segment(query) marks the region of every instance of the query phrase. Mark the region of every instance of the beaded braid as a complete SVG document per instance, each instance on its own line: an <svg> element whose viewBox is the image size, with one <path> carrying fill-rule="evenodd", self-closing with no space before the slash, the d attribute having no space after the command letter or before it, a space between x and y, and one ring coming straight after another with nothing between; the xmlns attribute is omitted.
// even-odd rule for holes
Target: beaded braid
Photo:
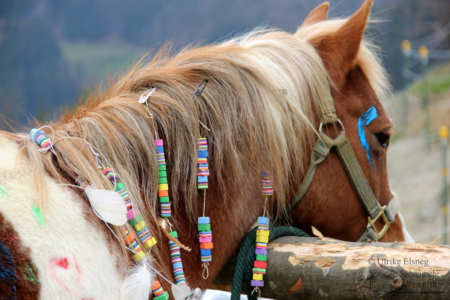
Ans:
<svg viewBox="0 0 450 300"><path fill-rule="evenodd" d="M169 295L162 287L159 281L157 279L156 281L152 283L152 289L154 297L152 298L155 300L167 300L169 299Z"/></svg>
<svg viewBox="0 0 450 300"><path fill-rule="evenodd" d="M201 260L204 268L204 272L206 271L206 277L204 273L203 275L204 280L209 276L208 267L209 264L212 260L212 255L211 250L213 249L212 234L210 222L210 218L205 216L205 206L203 212L203 217L199 217L198 221L199 239L201 251ZM208 150L207 138L198 138L198 145L199 149L198 154L198 169L197 174L198 180L198 189L200 190L204 189L204 201L206 201L206 190L208 187L208 176L210 175L208 161L207 159L209 155Z"/></svg>
<svg viewBox="0 0 450 300"><path fill-rule="evenodd" d="M105 177L113 184L115 184L115 191L121 196L124 201L127 208L127 220L130 225L134 228L140 240L147 250L157 243L157 240L153 237L150 234L145 223L142 218L140 214L137 210L132 208L132 203L124 184L120 182L118 177L111 168L105 167L102 172Z"/></svg>
<svg viewBox="0 0 450 300"><path fill-rule="evenodd" d="M168 189L169 191L168 182L166 168L166 164L164 151L163 140L161 139L156 139L155 141L159 171L158 190L159 188L159 198L161 206L161 217L166 218L171 217L171 207Z"/></svg>
<svg viewBox="0 0 450 300"><path fill-rule="evenodd" d="M264 208L264 215L259 217L258 218L258 226L256 236L256 247L255 251L256 257L252 271L253 274L251 282L251 286L257 288L264 287L263 275L267 274L266 273L267 267L267 243L268 245L270 231L269 228L270 221L268 217L265 217L266 208ZM262 183L263 187L262 191L262 195L266 197L267 202L267 197L273 195L273 180L266 172L262 172Z"/></svg>
<svg viewBox="0 0 450 300"><path fill-rule="evenodd" d="M180 247L172 241L169 240L170 253L173 270L175 281L177 285L186 285L185 277L182 263L181 258ZM178 233L175 231L170 232L170 233L174 238L178 240Z"/></svg>

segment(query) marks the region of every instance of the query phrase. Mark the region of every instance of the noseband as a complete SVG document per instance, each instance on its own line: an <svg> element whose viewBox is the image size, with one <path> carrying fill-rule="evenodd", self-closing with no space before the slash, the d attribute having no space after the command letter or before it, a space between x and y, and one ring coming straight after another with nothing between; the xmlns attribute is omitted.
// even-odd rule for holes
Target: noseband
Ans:
<svg viewBox="0 0 450 300"><path fill-rule="evenodd" d="M368 216L368 223L365 231L358 241L359 242L378 240L382 238L395 218L400 209L400 202L396 196L393 197L388 205L381 206L375 197L368 183L352 149L348 139L345 133L345 129L343 124L337 116L333 100L331 97L321 104L322 114L322 121L319 128L319 138L316 143L312 152L309 167L303 180L298 190L290 202L290 210L294 209L297 204L302 200L309 188L313 180L316 168L319 164L323 162L333 148L336 152L355 191L360 201ZM340 125L341 131L335 139L332 139L322 131L323 126L329 125ZM380 217L384 223L382 230L378 231L375 224Z"/></svg>

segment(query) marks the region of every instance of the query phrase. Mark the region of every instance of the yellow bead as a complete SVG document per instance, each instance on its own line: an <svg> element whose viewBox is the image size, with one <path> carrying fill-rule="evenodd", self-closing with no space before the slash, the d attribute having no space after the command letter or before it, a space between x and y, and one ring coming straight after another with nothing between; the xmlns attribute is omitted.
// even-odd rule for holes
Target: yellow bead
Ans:
<svg viewBox="0 0 450 300"><path fill-rule="evenodd" d="M157 240L153 237L148 241L144 243L144 244L147 250L148 249L149 249L157 243Z"/></svg>
<svg viewBox="0 0 450 300"><path fill-rule="evenodd" d="M142 227L141 222L137 224L134 226L134 228L137 232L138 231L142 230Z"/></svg>
<svg viewBox="0 0 450 300"><path fill-rule="evenodd" d="M134 258L138 261L140 261L144 256L145 258L145 253L141 250L139 253L134 255Z"/></svg>
<svg viewBox="0 0 450 300"><path fill-rule="evenodd" d="M160 192L162 190L168 190L168 184L159 184L159 188Z"/></svg>
<svg viewBox="0 0 450 300"><path fill-rule="evenodd" d="M256 241L257 242L268 243L269 239L269 237L267 236L257 236Z"/></svg>
<svg viewBox="0 0 450 300"><path fill-rule="evenodd" d="M271 231L265 230L257 230L257 236L259 236L268 237L270 232Z"/></svg>
<svg viewBox="0 0 450 300"><path fill-rule="evenodd" d="M258 280L262 281L263 279L263 274L253 274L253 280Z"/></svg>
<svg viewBox="0 0 450 300"><path fill-rule="evenodd" d="M142 228L146 227L146 225L144 221L140 221L142 222L139 222L139 224L141 227Z"/></svg>

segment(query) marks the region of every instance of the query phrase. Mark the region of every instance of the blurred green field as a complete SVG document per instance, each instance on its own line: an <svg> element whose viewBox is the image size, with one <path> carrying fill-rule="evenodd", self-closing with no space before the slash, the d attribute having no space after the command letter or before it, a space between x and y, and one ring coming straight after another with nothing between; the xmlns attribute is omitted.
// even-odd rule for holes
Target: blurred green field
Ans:
<svg viewBox="0 0 450 300"><path fill-rule="evenodd" d="M450 63L445 63L432 69L428 72L427 79L430 94L439 94L444 92L450 89ZM410 93L421 98L424 93L425 87L425 83L422 79L412 84L410 88Z"/></svg>
<svg viewBox="0 0 450 300"><path fill-rule="evenodd" d="M145 49L136 47L121 41L117 41L109 40L110 41L92 42L62 42L61 47L65 61L68 63L72 78L78 78L77 87L82 91L93 88L99 84L106 84L109 79L115 78L119 75L124 73L138 60L146 53Z"/></svg>

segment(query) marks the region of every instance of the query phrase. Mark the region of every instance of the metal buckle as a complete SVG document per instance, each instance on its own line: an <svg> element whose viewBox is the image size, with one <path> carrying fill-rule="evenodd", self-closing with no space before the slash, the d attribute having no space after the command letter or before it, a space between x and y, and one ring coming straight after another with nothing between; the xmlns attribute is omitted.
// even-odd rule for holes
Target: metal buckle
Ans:
<svg viewBox="0 0 450 300"><path fill-rule="evenodd" d="M385 205L381 207L381 210L374 220L373 221L369 215L368 220L368 224L367 226L368 230L371 226L378 238L376 239L381 239L383 236L387 231L390 225L390 223L385 213L386 207L386 205ZM382 230L379 233L375 225L376 222L380 217L381 216L385 224Z"/></svg>
<svg viewBox="0 0 450 300"><path fill-rule="evenodd" d="M340 124L341 128L341 133L342 131L345 132L345 128L343 124L340 119L337 119L337 122ZM319 133L322 134L323 122L321 122L319 128Z"/></svg>

